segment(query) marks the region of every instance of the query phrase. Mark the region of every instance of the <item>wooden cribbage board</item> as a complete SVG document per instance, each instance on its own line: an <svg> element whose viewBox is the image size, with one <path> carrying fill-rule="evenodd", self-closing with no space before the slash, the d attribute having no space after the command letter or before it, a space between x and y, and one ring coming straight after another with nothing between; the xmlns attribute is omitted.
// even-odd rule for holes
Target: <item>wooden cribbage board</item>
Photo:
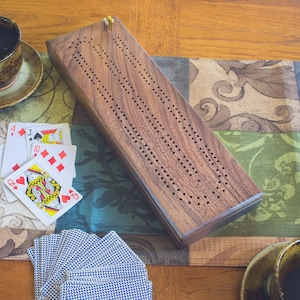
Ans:
<svg viewBox="0 0 300 300"><path fill-rule="evenodd" d="M261 201L262 193L241 167L160 70L118 18L114 17L114 25L112 30L105 31L102 21L48 41L47 46L50 59L64 78L72 91L77 97L101 133L113 148L124 165L177 246L181 247L188 245L224 225L253 208Z"/></svg>

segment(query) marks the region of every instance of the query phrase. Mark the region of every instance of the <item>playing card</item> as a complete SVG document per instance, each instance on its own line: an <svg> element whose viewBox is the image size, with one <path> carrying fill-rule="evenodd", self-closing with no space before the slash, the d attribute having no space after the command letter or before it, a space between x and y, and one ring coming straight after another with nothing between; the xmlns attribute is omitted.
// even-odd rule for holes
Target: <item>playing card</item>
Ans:
<svg viewBox="0 0 300 300"><path fill-rule="evenodd" d="M142 300L148 300L152 299L152 282L148 280L142 280L134 278L129 278L121 280L113 280L103 283L94 282L88 281L66 281L61 285L60 290L60 300L82 299L97 300L101 299L112 300Z"/></svg>
<svg viewBox="0 0 300 300"><path fill-rule="evenodd" d="M4 152L3 157L3 162L1 172L1 178L5 178L12 173L22 166L28 159L27 147L26 140L25 135L26 137L26 126L35 126L35 123L19 123L11 122L8 126Z"/></svg>
<svg viewBox="0 0 300 300"><path fill-rule="evenodd" d="M5 146L5 144L0 144L0 168L2 168L3 159L3 155Z"/></svg>
<svg viewBox="0 0 300 300"><path fill-rule="evenodd" d="M48 265L47 275L46 279L49 280L56 274L61 272L65 265L72 262L74 255L80 250L84 247L88 248L92 244L99 238L94 234L89 234L81 230L77 229L73 229L71 230L63 230L60 235L61 235L60 243L57 246L58 250L56 252L52 257L52 263Z"/></svg>
<svg viewBox="0 0 300 300"><path fill-rule="evenodd" d="M29 134L33 132L33 129L35 127L39 128L40 130L49 128L47 129L52 129L59 126L57 125L46 124L40 123L32 123L10 122L8 126L6 139L1 170L1 178L4 178L11 174L18 169L24 164L28 161L29 157L28 145L26 137L26 130L28 130ZM17 198L4 184L4 192L9 203L17 200ZM62 123L62 128L64 128L64 134L66 141L66 143L70 143L70 133L68 130L68 125ZM32 129L32 132L28 129Z"/></svg>
<svg viewBox="0 0 300 300"><path fill-rule="evenodd" d="M86 268L71 270L65 272L65 280L84 280L86 279L91 280L92 277L94 281L97 279L106 281L109 279L119 279L131 277L147 278L147 270L145 265L139 264L129 264L125 263L127 264L107 265L99 267L90 268Z"/></svg>
<svg viewBox="0 0 300 300"><path fill-rule="evenodd" d="M34 257L34 246L33 246L29 248L28 247L27 252L28 256L30 260L33 265L34 266L35 266Z"/></svg>
<svg viewBox="0 0 300 300"><path fill-rule="evenodd" d="M144 264L123 240L113 231L110 232L101 238L94 234L89 234L77 229L63 230L60 234L53 234L34 240L34 246L27 250L34 267L35 291L35 299L45 299L49 300L64 299L115 299L152 299L152 284L147 275L147 270Z"/></svg>
<svg viewBox="0 0 300 300"><path fill-rule="evenodd" d="M76 174L75 169L75 163L77 146L73 145L49 144L34 143L36 144L32 144L31 153L30 158L37 156L41 157L44 162L49 165L51 169L58 173L62 176L64 176L64 179L68 185L72 185L72 181Z"/></svg>
<svg viewBox="0 0 300 300"><path fill-rule="evenodd" d="M40 297L41 292L41 288L44 283L47 279L47 276L49 276L49 268L53 263L53 258L55 255L58 250L59 252L59 247L61 238L61 234L51 234L44 237L47 237L43 239L43 236L40 240L39 255L39 260L37 268L38 270L39 285L38 286L38 297Z"/></svg>
<svg viewBox="0 0 300 300"><path fill-rule="evenodd" d="M19 123L11 122L8 126L6 139L1 170L1 179L6 177L16 170L23 164L27 161L27 152L25 134L26 136L26 131L25 126L34 126L34 123ZM18 199L5 185L3 185L4 192L8 201L8 202L12 202Z"/></svg>
<svg viewBox="0 0 300 300"><path fill-rule="evenodd" d="M8 187L1 181L1 184L3 188L4 194L6 198L7 201L9 202L13 202L17 200L17 199L16 195L12 193Z"/></svg>
<svg viewBox="0 0 300 300"><path fill-rule="evenodd" d="M93 257L87 262L86 267L97 267L105 265L124 264L143 264L143 263L139 258L129 247L126 243L122 242L123 243L118 243L113 246L108 248L102 255L101 259L100 260L97 256L93 258Z"/></svg>
<svg viewBox="0 0 300 300"><path fill-rule="evenodd" d="M40 271L39 267L40 255L39 256L40 250L40 239L36 239L34 240L33 253L33 257L34 275L34 287L35 299L37 299L39 292L40 287L42 284L40 278Z"/></svg>
<svg viewBox="0 0 300 300"><path fill-rule="evenodd" d="M26 136L27 153L31 153L31 148L33 143L50 144L60 144L71 145L71 138L69 125L66 123L62 123L64 124L47 125L30 127L26 127Z"/></svg>
<svg viewBox="0 0 300 300"><path fill-rule="evenodd" d="M64 181L58 174L52 174L51 170L49 170L49 166L45 165L40 157L35 157L12 174L5 178L4 182L11 191L47 226L54 222L58 218L76 204L82 199L82 195L80 194L72 187L65 185Z"/></svg>
<svg viewBox="0 0 300 300"><path fill-rule="evenodd" d="M45 280L45 276L47 272L47 268L54 254L58 250L57 246L61 237L61 234L52 234L48 235L45 235L39 238L34 239L34 243L32 247L28 248L27 253L32 264L34 268L34 285L35 299L40 299L40 290L42 285Z"/></svg>
<svg viewBox="0 0 300 300"><path fill-rule="evenodd" d="M1 185L3 189L4 193L4 197L5 196L7 201L10 202L11 202L17 199L16 198L14 194L10 192L10 190L6 187L5 183L4 185L1 179ZM2 168L3 162L3 158L5 146L5 144L0 144L0 171Z"/></svg>
<svg viewBox="0 0 300 300"><path fill-rule="evenodd" d="M57 291L52 287L62 284L64 277L64 273L68 270L80 269L84 267L87 268L99 267L107 265L132 264L139 264L143 265L143 263L140 259L120 237L112 230L110 233L87 247L83 243L83 246L67 260L63 260L64 264L51 278L42 288L42 293L44 297L48 297L50 299L58 299Z"/></svg>
<svg viewBox="0 0 300 300"><path fill-rule="evenodd" d="M64 276L65 271L69 270L78 269L88 265L89 261L97 259L101 260L107 251L106 249L110 249L111 245L114 245L120 243L121 239L115 232L111 231L102 238L100 238L95 235L90 235L92 236L91 240L90 237L85 243L81 243L79 247L74 246L72 240L69 240L69 243L66 249L63 253L66 253L66 255L60 255L60 259L56 261L57 267L55 268L55 272L52 272L51 277L43 286L41 290L43 297L51 299L58 299L58 291L55 287L59 285L63 282ZM104 263L101 265L105 265Z"/></svg>

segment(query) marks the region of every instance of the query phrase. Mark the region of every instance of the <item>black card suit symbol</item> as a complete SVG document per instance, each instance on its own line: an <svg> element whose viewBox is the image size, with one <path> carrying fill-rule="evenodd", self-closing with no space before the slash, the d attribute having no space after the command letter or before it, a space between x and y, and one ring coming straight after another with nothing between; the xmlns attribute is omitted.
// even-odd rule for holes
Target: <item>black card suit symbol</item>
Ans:
<svg viewBox="0 0 300 300"><path fill-rule="evenodd" d="M39 140L43 137L42 136L40 133L36 133L34 136L34 140Z"/></svg>

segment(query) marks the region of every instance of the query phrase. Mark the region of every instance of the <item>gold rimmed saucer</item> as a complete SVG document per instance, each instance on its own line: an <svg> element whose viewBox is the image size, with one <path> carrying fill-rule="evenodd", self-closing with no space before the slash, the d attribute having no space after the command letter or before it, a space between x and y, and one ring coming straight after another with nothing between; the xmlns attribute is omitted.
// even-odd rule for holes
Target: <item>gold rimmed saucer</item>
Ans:
<svg viewBox="0 0 300 300"><path fill-rule="evenodd" d="M23 58L23 62L17 80L13 84L8 87L4 89L0 90L0 108L4 108L10 106L12 106L24 100L30 96L37 88L41 81L43 73L43 65L40 57L37 51L28 44L22 41L21 46Z"/></svg>
<svg viewBox="0 0 300 300"><path fill-rule="evenodd" d="M281 250L285 247L291 242L287 241L283 241L272 245L266 248L257 254L251 261L248 266L246 270L242 282L241 287L240 300L270 300L268 293L268 284L274 268L275 262Z"/></svg>

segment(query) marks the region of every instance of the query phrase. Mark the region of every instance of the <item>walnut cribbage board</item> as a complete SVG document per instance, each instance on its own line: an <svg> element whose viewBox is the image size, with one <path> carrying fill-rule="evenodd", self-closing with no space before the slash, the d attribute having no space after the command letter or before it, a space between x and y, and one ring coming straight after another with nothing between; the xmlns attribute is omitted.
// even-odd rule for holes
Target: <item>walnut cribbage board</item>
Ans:
<svg viewBox="0 0 300 300"><path fill-rule="evenodd" d="M262 198L262 193L241 167L160 70L118 18L114 17L114 27L106 31L102 21L48 41L47 46L50 58L99 130L113 148L173 240L178 247L188 245L240 216L256 206Z"/></svg>

